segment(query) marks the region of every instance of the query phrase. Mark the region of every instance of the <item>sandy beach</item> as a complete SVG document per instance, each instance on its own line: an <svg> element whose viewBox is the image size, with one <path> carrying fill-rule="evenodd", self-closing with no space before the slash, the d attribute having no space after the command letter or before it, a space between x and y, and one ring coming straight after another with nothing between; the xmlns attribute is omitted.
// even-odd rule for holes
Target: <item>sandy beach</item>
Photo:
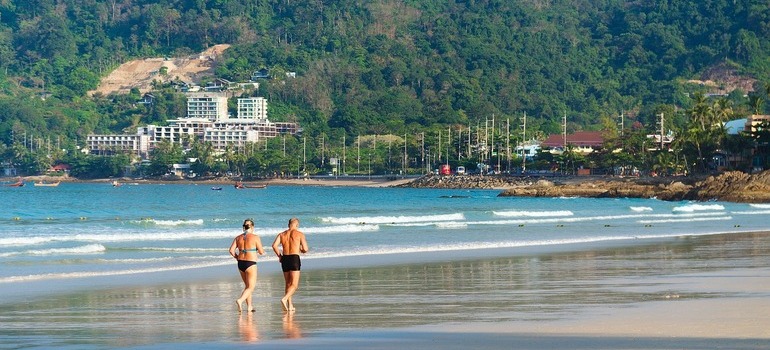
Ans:
<svg viewBox="0 0 770 350"><path fill-rule="evenodd" d="M364 187L388 187L401 185L413 181L416 177L370 176L313 176L304 178L291 177L283 178L274 178L243 181L248 185L272 185L295 186ZM238 180L223 178L200 180L202 179L184 179L172 180L150 179L119 178L84 180L68 177L36 176L21 177L24 182L80 182L103 183L110 185L115 181L122 184L175 184L228 186L232 187ZM0 177L0 181L9 182L15 182L19 177L4 178Z"/></svg>
<svg viewBox="0 0 770 350"><path fill-rule="evenodd" d="M231 303L242 287L233 266L200 272L188 283L181 275L168 282L158 279L139 286L105 287L0 305L0 335L4 340L0 348L36 347L41 348L239 348L249 344L262 348L310 348L391 349L395 347L439 349L553 349L762 349L770 346L770 237L770 233L740 233L631 244L624 247L574 247L562 252L508 249L469 253L447 259L447 255L372 257L344 262L307 259L303 265L303 280L295 301L298 311L293 314L285 314L278 303L284 285L274 262L262 262L255 299L256 312L239 315Z"/></svg>

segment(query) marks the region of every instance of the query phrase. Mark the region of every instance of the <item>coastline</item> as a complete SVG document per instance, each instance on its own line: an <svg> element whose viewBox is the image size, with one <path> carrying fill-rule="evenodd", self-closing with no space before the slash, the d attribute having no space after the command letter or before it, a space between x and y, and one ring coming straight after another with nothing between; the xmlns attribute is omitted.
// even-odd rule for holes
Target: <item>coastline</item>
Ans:
<svg viewBox="0 0 770 350"><path fill-rule="evenodd" d="M254 185L318 186L341 187L394 187L406 184L415 180L415 177L374 176L342 176L338 177L328 176L312 176L304 178L279 178L259 179L244 181L245 184ZM114 180L122 184L169 184L188 185L233 186L236 182L243 181L239 179L223 178L201 179L165 179L123 178L89 179L85 180L68 177L50 176L24 176L20 178L25 182L52 182L61 181L61 183L89 183L111 185ZM19 177L0 178L0 182L15 182Z"/></svg>
<svg viewBox="0 0 770 350"><path fill-rule="evenodd" d="M501 197L573 197L596 198L655 198L668 201L681 201L685 200L706 201L717 200L740 203L770 203L770 170L754 174L750 174L734 171L722 173L716 176L698 177L632 177L586 176L521 177L502 175L487 176L471 175L463 175L383 176L319 176L258 179L243 181L246 185L263 186L275 185L298 186L357 187L396 187L452 189L487 189L498 190ZM116 181L126 184L175 184L208 185L220 187L231 186L242 180L234 178L190 179L147 179L119 178L82 180L65 177L33 176L21 178L25 181L103 183L107 184ZM6 178L1 180L8 183L19 178Z"/></svg>

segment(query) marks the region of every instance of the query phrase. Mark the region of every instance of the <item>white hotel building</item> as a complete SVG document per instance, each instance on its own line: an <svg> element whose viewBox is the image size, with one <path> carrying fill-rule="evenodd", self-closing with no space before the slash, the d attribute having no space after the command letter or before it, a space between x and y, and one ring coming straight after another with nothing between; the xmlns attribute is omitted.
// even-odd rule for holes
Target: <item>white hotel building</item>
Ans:
<svg viewBox="0 0 770 350"><path fill-rule="evenodd" d="M295 134L299 131L296 123L271 123L267 118L267 100L261 97L245 98L238 98L238 117L230 118L227 112L227 98L223 94L213 93L189 93L188 98L188 117L170 121L168 126L146 125L137 129L136 135L88 135L87 142L89 150L93 153L101 152L103 154L129 150L143 158L147 158L149 152L159 141L166 140L180 144L186 139L196 139L211 143L215 150L223 151L228 145L237 148L245 147L247 143L255 143L267 138L273 138L285 133Z"/></svg>

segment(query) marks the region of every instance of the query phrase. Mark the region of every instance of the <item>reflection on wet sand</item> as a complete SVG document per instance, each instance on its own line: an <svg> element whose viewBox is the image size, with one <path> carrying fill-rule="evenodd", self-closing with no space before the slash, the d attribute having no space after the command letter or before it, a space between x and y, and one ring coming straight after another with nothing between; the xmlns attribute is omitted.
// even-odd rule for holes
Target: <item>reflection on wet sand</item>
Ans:
<svg viewBox="0 0 770 350"><path fill-rule="evenodd" d="M283 329L287 339L293 339L302 338L301 328L294 320L294 312L286 312L283 317Z"/></svg>
<svg viewBox="0 0 770 350"><path fill-rule="evenodd" d="M253 313L248 312L242 315L239 315L238 325L242 340L248 342L255 342L259 340L259 333L256 325L253 320Z"/></svg>

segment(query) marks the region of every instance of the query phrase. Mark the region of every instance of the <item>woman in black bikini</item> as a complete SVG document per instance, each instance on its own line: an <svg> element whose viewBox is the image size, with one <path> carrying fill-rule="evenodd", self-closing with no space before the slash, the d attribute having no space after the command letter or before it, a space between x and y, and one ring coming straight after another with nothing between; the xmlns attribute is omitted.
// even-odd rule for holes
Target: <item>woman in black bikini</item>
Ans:
<svg viewBox="0 0 770 350"><path fill-rule="evenodd" d="M245 300L247 306L247 310L253 312L252 299L252 294L256 284L257 274L257 265L256 267L257 253L262 256L264 252L261 241L259 236L253 233L254 224L251 219L246 219L243 224L243 233L235 237L229 249L230 255L237 259L237 264L240 275L245 285L244 289L240 297L236 301L238 311L242 312L242 304Z"/></svg>

